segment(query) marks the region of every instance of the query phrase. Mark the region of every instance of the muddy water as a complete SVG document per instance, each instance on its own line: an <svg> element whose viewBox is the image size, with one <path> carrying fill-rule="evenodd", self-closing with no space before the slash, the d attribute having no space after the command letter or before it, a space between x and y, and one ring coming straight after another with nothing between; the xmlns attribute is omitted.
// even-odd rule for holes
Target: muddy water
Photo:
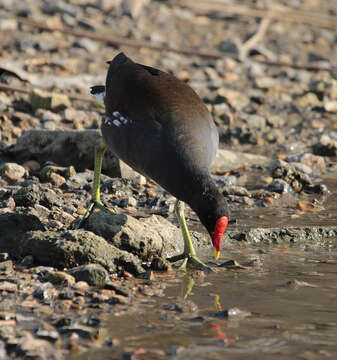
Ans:
<svg viewBox="0 0 337 360"><path fill-rule="evenodd" d="M217 273L207 275L203 278L196 278L194 286L184 302L183 295L186 290L187 278L181 277L169 281L162 297L148 298L132 313L128 312L107 319L106 326L109 336L121 339L121 344L108 350L95 350L75 358L86 359L112 359L119 358L125 350L131 352L144 347L145 353L134 359L160 359L168 357L176 359L249 359L278 359L314 359L337 358L337 250L304 251L298 248L280 247L265 250L249 248L238 250L232 249L223 254L223 260L234 259L241 264L248 264L253 259L258 259L257 265L239 270L227 270L219 268ZM228 317L224 310L239 308L234 314Z"/></svg>

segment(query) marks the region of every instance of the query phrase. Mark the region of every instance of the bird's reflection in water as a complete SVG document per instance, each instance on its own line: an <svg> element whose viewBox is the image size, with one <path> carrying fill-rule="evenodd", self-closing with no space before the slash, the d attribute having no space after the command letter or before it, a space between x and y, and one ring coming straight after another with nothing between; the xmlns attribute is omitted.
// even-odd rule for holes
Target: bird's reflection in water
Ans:
<svg viewBox="0 0 337 360"><path fill-rule="evenodd" d="M195 281L191 275L187 274L186 273L183 277L181 291L181 297L185 300L191 292L195 283Z"/></svg>

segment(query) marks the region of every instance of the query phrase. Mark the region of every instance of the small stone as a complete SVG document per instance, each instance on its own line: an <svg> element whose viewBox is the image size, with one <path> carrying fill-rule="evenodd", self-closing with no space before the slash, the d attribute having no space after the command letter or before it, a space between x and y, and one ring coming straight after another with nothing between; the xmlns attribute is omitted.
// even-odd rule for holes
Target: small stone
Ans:
<svg viewBox="0 0 337 360"><path fill-rule="evenodd" d="M299 162L309 166L309 167L313 168L317 168L321 170L326 168L325 160L324 157L311 154L312 153L300 153L302 154L297 154L289 156L290 157L285 158L285 161L292 163L295 162Z"/></svg>
<svg viewBox="0 0 337 360"><path fill-rule="evenodd" d="M181 346L175 346L168 348L166 352L167 355L170 356L178 355L184 351L185 349L185 347Z"/></svg>
<svg viewBox="0 0 337 360"><path fill-rule="evenodd" d="M12 260L8 260L6 261L0 262L0 271L3 272L12 272L13 270L13 262Z"/></svg>
<svg viewBox="0 0 337 360"><path fill-rule="evenodd" d="M278 80L275 78L270 77L266 76L260 76L255 78L255 83L257 87L263 89L267 89L275 87L277 84Z"/></svg>
<svg viewBox="0 0 337 360"><path fill-rule="evenodd" d="M271 192L284 193L289 193L293 192L293 191L290 185L285 181L281 179L275 179L268 185L267 190Z"/></svg>
<svg viewBox="0 0 337 360"><path fill-rule="evenodd" d="M75 277L76 281L84 281L88 283L88 284L92 286L103 287L106 282L108 278L108 274L106 270L101 265L97 264L87 264L89 265L85 265L79 266L68 271L68 273Z"/></svg>
<svg viewBox="0 0 337 360"><path fill-rule="evenodd" d="M169 306L168 310L172 310L180 313L193 312L194 312L198 311L198 307L193 301L189 300L184 300L177 303L172 306Z"/></svg>
<svg viewBox="0 0 337 360"><path fill-rule="evenodd" d="M42 109L38 109L36 112L36 116L40 117L43 122L49 122L58 123L60 122L62 118L60 114L53 112L49 110Z"/></svg>
<svg viewBox="0 0 337 360"><path fill-rule="evenodd" d="M56 290L50 282L48 282L41 285L38 285L34 291L33 296L38 299L41 300L47 300L47 301L51 300L56 297L57 293Z"/></svg>
<svg viewBox="0 0 337 360"><path fill-rule="evenodd" d="M249 311L242 310L236 307L234 307L227 310L224 310L216 314L216 317L237 318L243 318L248 317L252 315Z"/></svg>
<svg viewBox="0 0 337 360"><path fill-rule="evenodd" d="M40 173L41 175L44 179L48 180L52 179L54 173L55 174L61 176L63 180L64 178L68 179L77 173L73 166L64 167L51 165L47 165L42 168Z"/></svg>
<svg viewBox="0 0 337 360"><path fill-rule="evenodd" d="M153 269L155 271L167 271L171 269L171 265L169 261L162 257L156 257L152 260L151 265L151 269Z"/></svg>
<svg viewBox="0 0 337 360"><path fill-rule="evenodd" d="M314 145L313 150L316 155L329 156L337 156L337 132L330 132L330 134L328 135L324 135L320 138L319 142Z"/></svg>
<svg viewBox="0 0 337 360"><path fill-rule="evenodd" d="M16 292L18 288L17 286L18 285L7 281L2 281L4 282L0 282L0 292L3 291L12 292Z"/></svg>
<svg viewBox="0 0 337 360"><path fill-rule="evenodd" d="M90 53L96 53L99 49L99 43L96 41L86 38L79 38L81 39L76 39L76 41L74 43L74 47L76 47L84 49Z"/></svg>
<svg viewBox="0 0 337 360"><path fill-rule="evenodd" d="M16 205L13 197L11 196L7 197L5 197L1 199L0 200L0 207L3 208L7 208L13 210L15 210L14 209Z"/></svg>
<svg viewBox="0 0 337 360"><path fill-rule="evenodd" d="M295 104L296 105L300 107L306 107L308 106L313 107L317 107L322 106L322 104L315 93L312 93L310 92L306 94L297 98L294 102Z"/></svg>
<svg viewBox="0 0 337 360"><path fill-rule="evenodd" d="M275 128L281 128L285 125L286 121L287 120L283 117L279 115L271 115L267 117L267 124L272 127Z"/></svg>
<svg viewBox="0 0 337 360"><path fill-rule="evenodd" d="M226 186L222 188L222 194L226 196L228 195L245 196L249 197L251 196L249 192L246 188L239 186Z"/></svg>
<svg viewBox="0 0 337 360"><path fill-rule="evenodd" d="M34 110L41 108L43 109L47 109L55 111L59 111L64 109L70 106L70 102L68 97L66 95L62 94L51 93L49 92L37 89L35 89L30 93L30 97L31 105Z"/></svg>
<svg viewBox="0 0 337 360"><path fill-rule="evenodd" d="M51 173L49 179L51 183L57 187L59 187L63 185L66 181L66 179L62 176L56 173Z"/></svg>
<svg viewBox="0 0 337 360"><path fill-rule="evenodd" d="M54 343L58 341L60 337L57 331L56 330L52 330L40 329L36 332L36 335L37 337L48 341Z"/></svg>
<svg viewBox="0 0 337 360"><path fill-rule="evenodd" d="M14 19L7 19L3 18L1 19L0 20L0 30L3 31L13 31L17 30L18 22Z"/></svg>
<svg viewBox="0 0 337 360"><path fill-rule="evenodd" d="M27 170L22 166L18 164L14 163L6 163L0 167L0 175L7 180L12 181L16 181L21 179L27 174Z"/></svg>
<svg viewBox="0 0 337 360"><path fill-rule="evenodd" d="M82 291L89 290L90 288L89 284L85 281L79 281L75 283L72 287L73 289Z"/></svg>
<svg viewBox="0 0 337 360"><path fill-rule="evenodd" d="M56 271L54 272L50 272L46 274L46 280L55 285L60 285L73 286L75 283L75 278L65 272L60 271Z"/></svg>
<svg viewBox="0 0 337 360"><path fill-rule="evenodd" d="M232 54L236 56L239 54L237 44L230 39L224 39L219 45L219 47L220 51L225 53Z"/></svg>
<svg viewBox="0 0 337 360"><path fill-rule="evenodd" d="M93 340L93 339L97 338L97 337L99 333L99 329L93 328L91 327L78 324L76 324L66 327L65 326L62 330L63 333L75 333L81 337L81 338L85 338Z"/></svg>
<svg viewBox="0 0 337 360"><path fill-rule="evenodd" d="M87 114L83 111L77 110L71 107L64 110L63 117L66 122L85 122L87 119Z"/></svg>
<svg viewBox="0 0 337 360"><path fill-rule="evenodd" d="M337 101L328 100L324 100L324 108L327 112L331 112L336 113L337 111Z"/></svg>
<svg viewBox="0 0 337 360"><path fill-rule="evenodd" d="M246 116L248 124L251 127L261 129L265 128L266 124L266 119L263 117L259 115L254 114L252 115L248 115Z"/></svg>
<svg viewBox="0 0 337 360"><path fill-rule="evenodd" d="M28 359L35 359L40 360L52 358L53 354L55 354L55 350L52 345L48 341L34 338L30 333L25 333L28 334L20 339L17 345L17 355L21 357L22 356Z"/></svg>

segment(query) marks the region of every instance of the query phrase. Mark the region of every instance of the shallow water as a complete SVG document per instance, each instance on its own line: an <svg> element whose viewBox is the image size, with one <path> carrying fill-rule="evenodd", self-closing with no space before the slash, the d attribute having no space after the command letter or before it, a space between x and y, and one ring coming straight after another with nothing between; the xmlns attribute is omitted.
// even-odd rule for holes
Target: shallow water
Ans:
<svg viewBox="0 0 337 360"><path fill-rule="evenodd" d="M255 259L259 260L259 264L242 270L227 270L219 268L219 272L195 279L195 283L187 299L183 301L184 283L187 279L182 276L169 281L163 297L146 298L134 313L127 312L107 319L106 326L108 334L121 340L120 344L107 350L96 349L73 359L117 359L126 351L132 352L143 347L145 352L134 359L162 359L168 357L175 359L267 359L271 357L275 359L314 359L335 358L337 351L337 250L304 251L298 248L280 247L265 250L250 248L238 250L234 249L224 252L222 260L234 259L244 265ZM252 315L245 317L235 316L226 317L222 311L235 307ZM189 300L198 307L198 311L179 312L180 307L185 303L188 309L193 308Z"/></svg>
<svg viewBox="0 0 337 360"><path fill-rule="evenodd" d="M105 328L109 338L119 339L120 343L109 348L98 347L83 354L70 356L68 360L89 359L103 360L114 359L236 359L300 359L309 360L337 358L337 239L332 239L325 248L308 245L260 247L225 248L217 264L230 260L238 261L245 268L232 270L216 267L217 272L198 277L194 272L194 278L178 274L169 279L153 281L160 286L164 284L165 288L162 296L145 297L138 306L129 308L125 306L119 313L106 317ZM238 209L233 214L237 221L231 228L240 230L255 227L324 226L337 225L337 178L335 174L323 180L331 192L326 198L315 197L322 205L322 212L299 212L293 204L287 206L282 200L279 207ZM235 308L239 308L239 314L227 317L223 311ZM201 257L212 262L210 250ZM199 229L197 223L193 222L189 226ZM251 316L240 316L240 311L247 314ZM138 348L138 355L133 354ZM251 260L255 260L253 267Z"/></svg>

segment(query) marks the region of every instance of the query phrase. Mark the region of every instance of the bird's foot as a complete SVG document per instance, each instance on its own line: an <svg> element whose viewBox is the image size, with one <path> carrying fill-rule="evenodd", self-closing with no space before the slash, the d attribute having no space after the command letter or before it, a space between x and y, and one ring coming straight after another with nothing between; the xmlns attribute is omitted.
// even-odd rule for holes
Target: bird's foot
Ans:
<svg viewBox="0 0 337 360"><path fill-rule="evenodd" d="M178 268L179 271L187 271L187 266L189 265L200 270L211 272L213 272L213 269L200 260L196 255L187 254L183 253L183 254L169 258L168 261L173 262L175 262L183 259L182 263Z"/></svg>
<svg viewBox="0 0 337 360"><path fill-rule="evenodd" d="M112 215L115 215L116 213L115 211L110 209L103 204L100 200L92 200L84 215L76 227L76 229L82 228L84 224L90 216L96 207Z"/></svg>

